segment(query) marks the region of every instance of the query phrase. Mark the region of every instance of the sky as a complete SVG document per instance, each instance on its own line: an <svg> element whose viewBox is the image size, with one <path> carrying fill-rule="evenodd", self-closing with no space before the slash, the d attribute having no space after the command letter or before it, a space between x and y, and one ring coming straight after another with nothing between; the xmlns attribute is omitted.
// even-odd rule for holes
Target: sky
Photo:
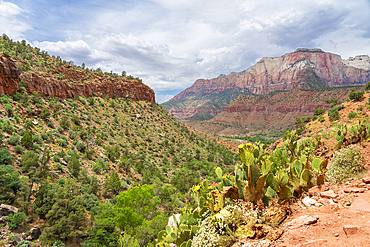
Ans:
<svg viewBox="0 0 370 247"><path fill-rule="evenodd" d="M164 102L191 85L198 79L211 79L220 75L243 71L254 64L263 57L277 57L300 48L320 48L327 52L339 54L345 59L359 55L370 55L370 0L362 0L208 0L126 0L122 1L70 0L51 1L47 0L0 0L0 35L4 33L14 40L25 40L30 44L77 65L84 63L89 68L100 68L104 71L111 71L121 74L124 70L129 75L142 78L144 83L155 90L157 103Z"/></svg>

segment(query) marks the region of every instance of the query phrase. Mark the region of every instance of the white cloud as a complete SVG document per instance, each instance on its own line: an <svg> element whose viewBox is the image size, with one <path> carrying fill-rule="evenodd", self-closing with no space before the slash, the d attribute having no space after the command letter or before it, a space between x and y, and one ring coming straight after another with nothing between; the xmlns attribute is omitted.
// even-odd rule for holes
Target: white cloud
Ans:
<svg viewBox="0 0 370 247"><path fill-rule="evenodd" d="M218 0L187 0L169 1L165 0L135 1L124 1L112 0L108 6L92 0L88 6L83 2L68 3L53 1L44 1L41 7L39 2L31 0L31 4L26 6L0 1L0 30L15 39L24 35L33 37L32 43L53 55L59 55L66 60L72 60L77 64L84 62L86 66L120 73L124 70L135 77L139 76L148 85L158 92L189 87L196 79L216 77L220 74L228 74L233 71L237 72L247 69L263 56L279 56L285 53L294 51L298 47L315 47L340 54L344 57L360 54L370 54L370 28L368 24L369 3L364 0L353 2L346 0L289 0L285 1L265 0L232 0L228 1ZM28 22L16 20L24 13L23 8L31 13ZM164 93L160 97L165 99L171 95ZM50 13L40 12L39 9L48 9ZM31 24L35 31L29 32ZM11 21L4 16L12 16ZM84 12L76 11L83 8Z"/></svg>
<svg viewBox="0 0 370 247"><path fill-rule="evenodd" d="M20 7L12 3L8 2L1 1L0 4L0 31L1 33L5 33L10 37L13 39L18 40L24 37L23 33L31 28L28 24L24 22L17 19L20 14L24 12Z"/></svg>

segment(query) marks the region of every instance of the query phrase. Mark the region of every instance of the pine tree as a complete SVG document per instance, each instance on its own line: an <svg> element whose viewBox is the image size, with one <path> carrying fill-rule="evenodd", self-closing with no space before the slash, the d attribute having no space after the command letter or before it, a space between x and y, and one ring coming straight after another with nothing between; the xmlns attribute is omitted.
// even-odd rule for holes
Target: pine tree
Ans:
<svg viewBox="0 0 370 247"><path fill-rule="evenodd" d="M81 165L80 164L79 160L79 156L77 152L75 150L72 154L72 156L70 162L68 164L68 168L69 168L72 175L76 177L78 177Z"/></svg>
<svg viewBox="0 0 370 247"><path fill-rule="evenodd" d="M32 135L30 131L28 131L22 136L21 141L21 145L25 147L25 148L29 148L33 146L33 142Z"/></svg>

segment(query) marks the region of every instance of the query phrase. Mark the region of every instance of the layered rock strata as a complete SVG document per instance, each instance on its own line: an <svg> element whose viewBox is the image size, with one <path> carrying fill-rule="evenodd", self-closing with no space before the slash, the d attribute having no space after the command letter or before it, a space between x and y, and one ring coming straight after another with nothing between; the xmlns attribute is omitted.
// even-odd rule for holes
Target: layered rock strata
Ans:
<svg viewBox="0 0 370 247"><path fill-rule="evenodd" d="M0 57L0 94L7 94L11 95L20 90L20 81L26 89L28 93L35 91L39 91L42 97L72 98L76 95L89 97L89 96L105 94L112 98L116 97L129 98L136 101L143 100L150 102L155 103L155 95L153 90L144 84L136 80L128 80L125 78L118 80L97 79L90 83L82 82L81 78L78 78L78 73L76 76L75 81L58 80L50 76L41 76L33 72L25 72L21 74L18 63L13 59L4 55Z"/></svg>
<svg viewBox="0 0 370 247"><path fill-rule="evenodd" d="M233 72L228 75L221 75L216 78L207 80L201 79L195 81L193 85L175 96L172 100L177 100L185 97L190 94L204 94L214 92L219 92L238 87L242 90L248 90L255 94L264 94L279 90L291 90L303 86L298 83L301 79L302 71L307 70L311 70L330 87L346 86L355 84L366 84L370 79L370 58L366 55L357 56L344 61L340 55L324 52L320 49L297 49L295 52L286 54L280 57L271 58L266 56L246 70L238 73Z"/></svg>

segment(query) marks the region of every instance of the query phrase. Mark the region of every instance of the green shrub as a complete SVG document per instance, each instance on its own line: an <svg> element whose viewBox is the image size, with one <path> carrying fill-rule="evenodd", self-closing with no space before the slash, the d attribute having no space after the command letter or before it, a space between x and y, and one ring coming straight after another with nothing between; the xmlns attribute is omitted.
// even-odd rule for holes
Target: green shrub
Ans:
<svg viewBox="0 0 370 247"><path fill-rule="evenodd" d="M18 145L14 147L14 150L17 152L15 153L22 154L24 150L24 148L22 146Z"/></svg>
<svg viewBox="0 0 370 247"><path fill-rule="evenodd" d="M73 114L71 118L72 122L77 125L79 126L81 123L80 119L79 118L79 117L74 114Z"/></svg>
<svg viewBox="0 0 370 247"><path fill-rule="evenodd" d="M70 132L69 130L69 135L68 135L71 140L75 140L77 136L76 132L75 132L71 130Z"/></svg>
<svg viewBox="0 0 370 247"><path fill-rule="evenodd" d="M370 82L369 82L366 84L365 91L369 91L370 89Z"/></svg>
<svg viewBox="0 0 370 247"><path fill-rule="evenodd" d="M346 116L350 119L351 119L355 118L358 114L352 111L347 115L349 116Z"/></svg>
<svg viewBox="0 0 370 247"><path fill-rule="evenodd" d="M102 142L101 138L98 137L95 141L95 144L99 146L101 146Z"/></svg>
<svg viewBox="0 0 370 247"><path fill-rule="evenodd" d="M364 169L361 156L361 150L359 146L355 145L351 145L346 148L344 148L335 153L333 157L328 166L328 170L326 174L328 180L338 184L342 183L346 181L350 178L357 174L361 173Z"/></svg>
<svg viewBox="0 0 370 247"><path fill-rule="evenodd" d="M6 217L6 220L9 222L8 225L10 229L15 229L21 224L28 218L25 213L14 213L16 214L12 214Z"/></svg>
<svg viewBox="0 0 370 247"><path fill-rule="evenodd" d="M86 147L85 143L81 141L78 141L76 145L77 150L83 153L85 151Z"/></svg>
<svg viewBox="0 0 370 247"><path fill-rule="evenodd" d="M54 128L54 123L52 121L48 121L47 124L48 127L53 128Z"/></svg>
<svg viewBox="0 0 370 247"><path fill-rule="evenodd" d="M27 240L23 240L17 244L16 247L29 247L31 242Z"/></svg>
<svg viewBox="0 0 370 247"><path fill-rule="evenodd" d="M54 154L53 160L58 163L60 162L60 157L57 153L55 156Z"/></svg>
<svg viewBox="0 0 370 247"><path fill-rule="evenodd" d="M18 144L20 139L21 138L17 135L15 134L11 136L8 140L8 142L9 144L14 146Z"/></svg>
<svg viewBox="0 0 370 247"><path fill-rule="evenodd" d="M61 147L65 147L69 144L68 143L64 138L60 138L58 141L58 143Z"/></svg>
<svg viewBox="0 0 370 247"><path fill-rule="evenodd" d="M352 90L350 94L349 93L349 97L351 100L358 101L363 97L364 93L364 91L358 91Z"/></svg>
<svg viewBox="0 0 370 247"><path fill-rule="evenodd" d="M0 164L9 164L10 160L12 159L12 155L10 154L9 150L5 148L1 148L0 151Z"/></svg>
<svg viewBox="0 0 370 247"><path fill-rule="evenodd" d="M64 131L65 130L69 129L70 125L70 123L69 119L67 115L63 115L60 121L59 122L61 129L62 127Z"/></svg>
<svg viewBox="0 0 370 247"><path fill-rule="evenodd" d="M314 115L315 116L319 116L325 113L325 110L321 108L319 108L315 110Z"/></svg>
<svg viewBox="0 0 370 247"><path fill-rule="evenodd" d="M59 241L54 242L52 246L53 247L66 247L66 246L62 241L58 240Z"/></svg>
<svg viewBox="0 0 370 247"><path fill-rule="evenodd" d="M11 104L8 103L4 105L5 108L8 114L8 116L12 117L13 115L13 108Z"/></svg>
<svg viewBox="0 0 370 247"><path fill-rule="evenodd" d="M57 170L62 172L63 170L63 166L60 164L58 164L56 168L57 168Z"/></svg>
<svg viewBox="0 0 370 247"><path fill-rule="evenodd" d="M43 107L40 114L41 118L45 120L49 118L51 114L50 113L49 109L47 107Z"/></svg>
<svg viewBox="0 0 370 247"><path fill-rule="evenodd" d="M34 143L42 144L42 138L40 138L40 136L36 134L32 136L32 139Z"/></svg>
<svg viewBox="0 0 370 247"><path fill-rule="evenodd" d="M336 110L334 111L329 111L328 113L329 117L329 121L332 121L330 122L334 121L339 120L340 116L338 111Z"/></svg>

